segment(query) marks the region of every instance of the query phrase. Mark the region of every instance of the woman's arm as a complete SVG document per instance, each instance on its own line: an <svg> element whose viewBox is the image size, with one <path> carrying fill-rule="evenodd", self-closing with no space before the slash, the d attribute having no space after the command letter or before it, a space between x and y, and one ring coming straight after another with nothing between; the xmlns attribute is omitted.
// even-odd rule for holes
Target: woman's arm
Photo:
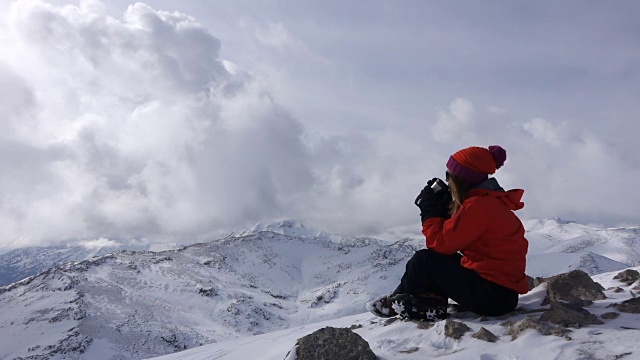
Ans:
<svg viewBox="0 0 640 360"><path fill-rule="evenodd" d="M427 219L423 224L422 232L426 238L426 247L442 254L449 255L465 249L468 245L480 237L492 223L492 216L494 211L491 199L479 197L475 197L465 201L462 206L454 216L448 220L436 217Z"/></svg>

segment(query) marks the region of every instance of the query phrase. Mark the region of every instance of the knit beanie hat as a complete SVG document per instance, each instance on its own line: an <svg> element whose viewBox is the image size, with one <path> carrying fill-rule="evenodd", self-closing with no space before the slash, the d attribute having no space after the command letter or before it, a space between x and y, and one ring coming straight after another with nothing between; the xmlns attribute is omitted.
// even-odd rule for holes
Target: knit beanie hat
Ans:
<svg viewBox="0 0 640 360"><path fill-rule="evenodd" d="M459 177L473 185L478 184L488 178L488 174L492 174L503 165L506 159L506 151L501 147L497 145L493 145L486 148L474 146L460 150L452 155L447 162L447 168L449 172Z"/></svg>

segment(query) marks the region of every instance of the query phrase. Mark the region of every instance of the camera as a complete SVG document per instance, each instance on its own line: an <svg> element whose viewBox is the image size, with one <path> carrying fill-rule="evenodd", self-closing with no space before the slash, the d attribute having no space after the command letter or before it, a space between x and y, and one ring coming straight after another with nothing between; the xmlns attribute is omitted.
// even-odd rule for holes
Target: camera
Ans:
<svg viewBox="0 0 640 360"><path fill-rule="evenodd" d="M443 189L448 190L448 188L447 184L443 181L441 179L437 178L435 182L431 185L431 189L432 189L434 193L436 193Z"/></svg>
<svg viewBox="0 0 640 360"><path fill-rule="evenodd" d="M434 194L439 192L440 191L444 190L449 193L449 188L447 184L439 178L435 178L435 181L431 184L430 188L431 188ZM421 203L424 190L418 196L415 201L415 205L420 206Z"/></svg>

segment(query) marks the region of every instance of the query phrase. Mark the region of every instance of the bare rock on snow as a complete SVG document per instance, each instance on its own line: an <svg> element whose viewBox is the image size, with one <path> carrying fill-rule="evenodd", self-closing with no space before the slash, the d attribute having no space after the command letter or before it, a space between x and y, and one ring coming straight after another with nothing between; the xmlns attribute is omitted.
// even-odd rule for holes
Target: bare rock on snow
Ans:
<svg viewBox="0 0 640 360"><path fill-rule="evenodd" d="M615 307L618 311L626 313L640 313L640 298L636 297L638 298L633 298L625 301L619 304L614 304L613 307Z"/></svg>
<svg viewBox="0 0 640 360"><path fill-rule="evenodd" d="M577 305L570 303L565 303L557 301L552 301L550 309L546 311L540 316L540 320L568 327L579 328L592 324L603 324L602 321L585 309Z"/></svg>
<svg viewBox="0 0 640 360"><path fill-rule="evenodd" d="M601 318L607 320L609 320L617 318L620 314L616 312L608 312L600 315Z"/></svg>
<svg viewBox="0 0 640 360"><path fill-rule="evenodd" d="M635 282L640 279L640 272L637 271L632 269L627 269L617 274L614 278L615 279L627 284L627 285L631 285Z"/></svg>
<svg viewBox="0 0 640 360"><path fill-rule="evenodd" d="M527 317L522 320L514 323L509 321L504 323L508 328L505 333L505 335L511 335L514 341L523 332L528 329L532 329L536 330L541 334L546 336L551 335L562 337L570 339L567 335L572 330L555 325L545 323L533 317Z"/></svg>
<svg viewBox="0 0 640 360"><path fill-rule="evenodd" d="M471 328L464 323L449 319L448 318L445 322L444 332L445 336L453 338L457 340L461 338L466 332L471 331Z"/></svg>
<svg viewBox="0 0 640 360"><path fill-rule="evenodd" d="M291 351L296 351L297 360L332 360L336 359L351 360L375 360L376 356L370 348L368 343L361 337L348 328L341 328L325 327L314 332L299 339L296 344L297 347Z"/></svg>
<svg viewBox="0 0 640 360"><path fill-rule="evenodd" d="M528 275L527 276L528 283L529 287L529 290L531 290L538 286L547 281L548 280L542 277L532 277Z"/></svg>
<svg viewBox="0 0 640 360"><path fill-rule="evenodd" d="M579 304L583 306L588 305L593 301L607 299L603 292L604 288L598 283L593 280L586 272L579 270L574 270L569 272L558 275L548 279L547 284L548 299L552 301L564 301Z"/></svg>
<svg viewBox="0 0 640 360"><path fill-rule="evenodd" d="M480 330L473 334L472 337L481 340L489 342L495 342L500 338L494 334L490 331L483 327L481 327Z"/></svg>

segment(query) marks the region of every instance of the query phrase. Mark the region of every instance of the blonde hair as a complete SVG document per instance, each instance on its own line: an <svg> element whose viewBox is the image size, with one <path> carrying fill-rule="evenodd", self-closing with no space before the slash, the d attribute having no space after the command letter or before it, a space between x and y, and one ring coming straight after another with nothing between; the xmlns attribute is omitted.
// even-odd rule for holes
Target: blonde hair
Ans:
<svg viewBox="0 0 640 360"><path fill-rule="evenodd" d="M462 178L461 178L449 172L448 180L450 191L451 191L452 201L450 205L450 215L453 216L461 207L466 197L468 192L474 186Z"/></svg>

